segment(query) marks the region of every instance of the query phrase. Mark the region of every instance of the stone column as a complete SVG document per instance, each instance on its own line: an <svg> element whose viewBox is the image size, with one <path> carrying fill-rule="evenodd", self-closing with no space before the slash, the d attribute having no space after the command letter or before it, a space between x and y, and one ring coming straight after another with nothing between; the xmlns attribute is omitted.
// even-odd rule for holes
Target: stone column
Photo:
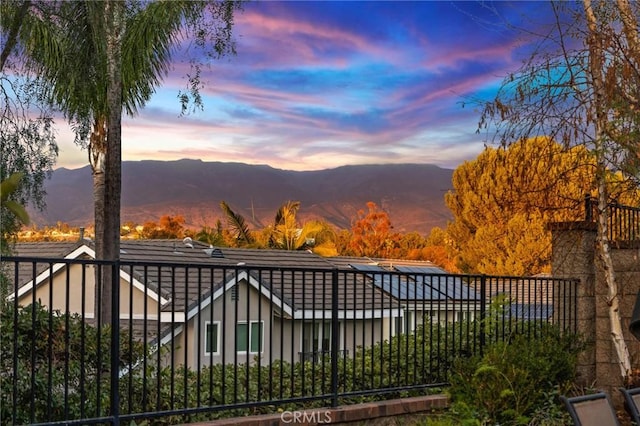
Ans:
<svg viewBox="0 0 640 426"><path fill-rule="evenodd" d="M571 278L580 280L577 286L576 305L574 309L577 319L577 332L585 338L587 347L578 359L577 378L577 386L591 386L597 380L596 371L596 284L595 256L596 224L589 222L562 222L549 224L549 228L552 233L552 276L559 278ZM556 289L554 296L554 315L566 315L561 310L573 307L565 303L557 303L561 294L565 293L564 289Z"/></svg>

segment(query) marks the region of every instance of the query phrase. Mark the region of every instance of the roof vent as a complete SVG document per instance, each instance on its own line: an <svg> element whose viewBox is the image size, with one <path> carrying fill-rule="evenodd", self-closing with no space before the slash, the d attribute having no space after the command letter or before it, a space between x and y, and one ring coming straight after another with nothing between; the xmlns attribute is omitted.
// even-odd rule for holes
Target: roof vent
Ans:
<svg viewBox="0 0 640 426"><path fill-rule="evenodd" d="M186 237L183 239L183 243L186 247L190 248L194 248L193 242L192 238L188 237Z"/></svg>
<svg viewBox="0 0 640 426"><path fill-rule="evenodd" d="M209 256L213 258L224 258L224 255L221 249L217 248L208 248L203 250Z"/></svg>

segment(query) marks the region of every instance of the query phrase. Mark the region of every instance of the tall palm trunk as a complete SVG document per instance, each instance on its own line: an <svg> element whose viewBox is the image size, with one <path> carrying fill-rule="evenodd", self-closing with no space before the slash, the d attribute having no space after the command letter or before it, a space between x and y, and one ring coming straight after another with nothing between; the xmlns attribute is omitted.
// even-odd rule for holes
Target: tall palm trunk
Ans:
<svg viewBox="0 0 640 426"><path fill-rule="evenodd" d="M115 262L119 261L120 245L120 208L121 186L121 127L122 105L122 36L124 32L124 22L123 3L118 0L107 0L104 4L104 12L106 34L107 82L107 101L108 113L104 128L106 128L106 143L103 150L98 148L94 152L96 163L94 170L94 180L96 243L96 258ZM119 312L112 312L112 303L113 287L119 285L119 269L108 266L103 269L102 278L103 287L100 296L100 321L104 324L111 323L113 314L118 316Z"/></svg>
<svg viewBox="0 0 640 426"><path fill-rule="evenodd" d="M102 237L105 232L105 222L104 218L105 206L105 159L107 139L106 117L102 116L95 118L88 149L89 161L92 171L93 189L94 211L95 245L96 259L104 259L104 240ZM96 308L93 312L100 313L98 320L104 324L105 322L105 315L109 320L110 314L110 310L106 310L106 305L111 306L104 297L106 291L110 291L106 288L107 278L102 267L96 267L95 274L96 283L100 283L100 288L96 288L95 301Z"/></svg>

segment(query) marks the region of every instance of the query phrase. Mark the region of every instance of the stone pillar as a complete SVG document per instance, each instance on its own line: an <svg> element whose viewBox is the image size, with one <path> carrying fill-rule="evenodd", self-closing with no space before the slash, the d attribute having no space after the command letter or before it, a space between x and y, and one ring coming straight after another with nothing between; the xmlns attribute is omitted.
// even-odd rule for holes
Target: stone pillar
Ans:
<svg viewBox="0 0 640 426"><path fill-rule="evenodd" d="M597 380L596 373L596 289L595 250L596 230L595 223L587 222L563 222L550 224L549 228L552 233L552 276L560 278L569 278L578 279L575 313L577 318L577 332L586 339L586 349L578 359L577 378L577 386L591 386ZM562 309L571 308L565 303L554 306L554 314L561 316L564 315ZM563 289L558 289L558 294L554 295L554 300L559 300L556 296L563 293Z"/></svg>
<svg viewBox="0 0 640 426"><path fill-rule="evenodd" d="M577 317L577 330L586 340L587 347L579 359L577 385L596 388L609 394L616 407L622 407L622 398L617 389L624 385L610 333L610 321L607 302L608 290L604 273L596 249L596 223L580 222L570 223L554 223L549 226L552 233L552 273L554 277L580 279L577 292L577 305L575 309ZM612 244L611 253L618 289L622 327L628 347L634 372L630 386L640 387L640 342L633 337L628 330L633 309L640 286L640 240Z"/></svg>

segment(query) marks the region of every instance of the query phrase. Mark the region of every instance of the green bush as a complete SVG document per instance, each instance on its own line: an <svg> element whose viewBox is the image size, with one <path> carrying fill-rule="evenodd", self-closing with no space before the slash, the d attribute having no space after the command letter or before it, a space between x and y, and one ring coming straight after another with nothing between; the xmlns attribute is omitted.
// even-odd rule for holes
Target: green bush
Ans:
<svg viewBox="0 0 640 426"><path fill-rule="evenodd" d="M561 386L573 379L575 360L579 347L575 338L561 333L553 326L524 323L500 338L506 340L487 346L483 357L469 357L479 349L479 321L443 324L423 324L414 333L398 335L368 347L361 347L348 357L338 359L337 384L341 404L345 404L424 394L425 389L398 392L399 387L450 382L453 401L452 414L471 425L481 422L545 424L562 410L554 409ZM77 316L51 312L37 303L15 311L10 305L0 314L0 327L4 341L0 350L0 420L22 424L106 416L110 409L110 327L104 327L100 332ZM214 364L195 371L176 366L158 365L157 359L171 360L168 349L161 349L161 353L145 354L142 345L131 340L126 332L120 332L120 413L131 414L188 409L190 414L148 419L149 424L167 424L209 420L217 418L328 406L331 396L331 361L328 356L315 362L295 362L275 361L270 364ZM501 329L499 315L489 315L486 320L487 329ZM353 396L354 392L374 390L388 389L387 393ZM243 409L242 403L262 402L266 405ZM299 397L299 403L284 401ZM488 333L489 342L497 337ZM149 356L147 363L139 362Z"/></svg>
<svg viewBox="0 0 640 426"><path fill-rule="evenodd" d="M48 311L44 306L37 302L29 306L16 309L12 303L4 304L0 313L0 331L2 338L0 349L0 418L3 423L24 424L104 416L109 412L110 366L110 343L111 329L107 326L98 329L84 322L80 316ZM137 342L130 347L128 333L122 333L119 365L123 367L140 358L142 351Z"/></svg>
<svg viewBox="0 0 640 426"><path fill-rule="evenodd" d="M555 416L561 416L564 411L557 408L559 404L558 395L567 391L574 377L577 357L582 348L580 341L575 335L561 332L557 327L547 324L535 324L535 326L512 334L506 341L493 343L486 348L484 355L457 361L454 365L453 373L450 378L451 386L449 390L453 404L453 411L470 420L477 420L481 424L528 424L535 421L545 424L547 420L553 423L554 419L544 419L551 413Z"/></svg>

